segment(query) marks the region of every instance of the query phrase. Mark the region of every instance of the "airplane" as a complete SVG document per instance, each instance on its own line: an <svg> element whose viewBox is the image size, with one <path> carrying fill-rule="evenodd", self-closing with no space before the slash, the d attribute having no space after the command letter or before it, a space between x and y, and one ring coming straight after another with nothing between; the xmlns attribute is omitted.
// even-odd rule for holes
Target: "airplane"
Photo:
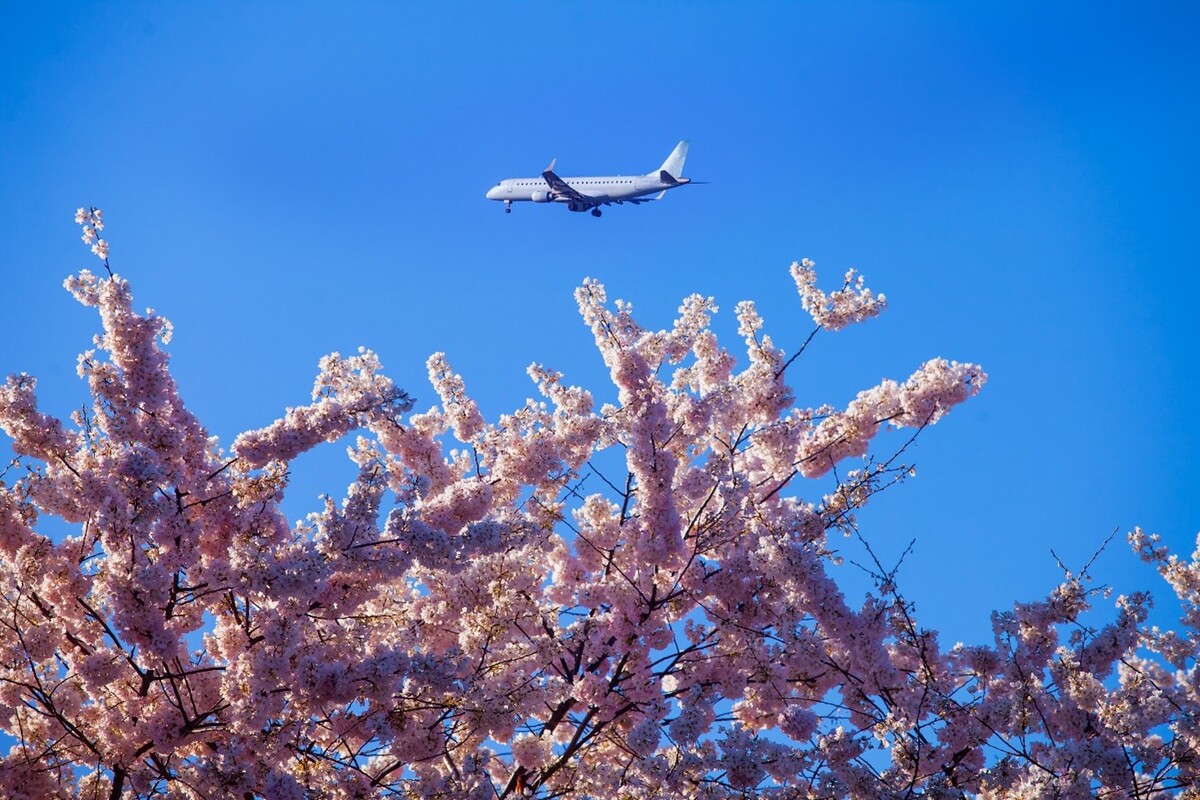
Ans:
<svg viewBox="0 0 1200 800"><path fill-rule="evenodd" d="M486 199L505 202L505 213L511 213L514 201L531 201L535 203L564 203L571 212L590 211L594 217L601 217L601 205L639 204L661 199L666 191L694 182L681 176L690 142L683 140L677 145L658 169L641 176L623 176L560 178L554 171L556 159L552 160L539 178L515 178L502 180L486 192Z"/></svg>

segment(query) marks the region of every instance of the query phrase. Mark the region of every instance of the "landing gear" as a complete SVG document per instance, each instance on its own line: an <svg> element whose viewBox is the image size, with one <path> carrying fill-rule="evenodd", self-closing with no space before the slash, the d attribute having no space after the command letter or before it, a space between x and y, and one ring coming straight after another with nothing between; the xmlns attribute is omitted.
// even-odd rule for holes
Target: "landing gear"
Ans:
<svg viewBox="0 0 1200 800"><path fill-rule="evenodd" d="M599 218L602 214L601 209L595 208L591 212L591 216Z"/></svg>
<svg viewBox="0 0 1200 800"><path fill-rule="evenodd" d="M505 213L512 213L512 200L505 200Z"/></svg>

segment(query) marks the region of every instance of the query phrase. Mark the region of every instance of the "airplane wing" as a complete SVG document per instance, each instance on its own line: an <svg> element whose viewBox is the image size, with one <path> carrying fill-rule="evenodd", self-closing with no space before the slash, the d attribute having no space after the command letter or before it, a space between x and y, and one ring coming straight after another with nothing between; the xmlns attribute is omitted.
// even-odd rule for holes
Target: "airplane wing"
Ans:
<svg viewBox="0 0 1200 800"><path fill-rule="evenodd" d="M666 193L665 189L652 197L622 198L613 202L622 203L639 204L657 201L662 199Z"/></svg>
<svg viewBox="0 0 1200 800"><path fill-rule="evenodd" d="M555 195L565 197L578 202L590 204L597 204L596 200L586 195L582 194L570 186L552 171L556 160L552 160L549 166L543 171L542 176L547 183L551 190Z"/></svg>

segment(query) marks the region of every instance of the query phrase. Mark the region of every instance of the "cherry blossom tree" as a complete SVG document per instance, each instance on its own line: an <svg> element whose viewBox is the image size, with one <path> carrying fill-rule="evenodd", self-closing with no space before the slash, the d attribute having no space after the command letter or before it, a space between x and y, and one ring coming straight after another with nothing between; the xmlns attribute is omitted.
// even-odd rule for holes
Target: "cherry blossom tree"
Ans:
<svg viewBox="0 0 1200 800"><path fill-rule="evenodd" d="M65 282L76 300L99 311L103 332L77 362L92 400L67 423L38 410L34 377L13 374L0 391L0 423L16 452L0 486L0 726L14 744L0 763L0 795L9 798L649 798L1198 797L1196 658L1200 612L1200 553L1182 561L1140 530L1130 535L1135 549L1161 572L1186 609L1178 633L1146 627L1147 595L1120 597L1111 622L1089 625L1100 590L1069 571L1048 597L993 615L994 642L945 649L898 590L895 573L875 563L876 589L854 602L832 580L836 536L859 536L854 514L879 492L907 478L906 443L980 390L987 378L979 366L936 359L860 393L847 407L795 408L787 372L816 335L874 318L887 304L850 271L838 290L825 294L809 260L791 266L801 305L817 326L792 355L775 344L751 302L734 309L746 357L740 362L716 340L713 299L688 296L669 330L646 329L597 282L584 282L575 297L616 388L617 402L596 409L592 394L540 364L528 369L541 398L487 422L443 353L427 361L438 405L419 413L368 350L322 358L310 402L222 447L186 407L169 372L167 320L134 311L129 283L110 271L101 212L82 208L75 217L107 276L82 271ZM341 498L292 525L279 510L293 458L346 435L357 476ZM38 532L47 517L71 526L66 538ZM896 441L886 459L869 456L872 442Z"/></svg>

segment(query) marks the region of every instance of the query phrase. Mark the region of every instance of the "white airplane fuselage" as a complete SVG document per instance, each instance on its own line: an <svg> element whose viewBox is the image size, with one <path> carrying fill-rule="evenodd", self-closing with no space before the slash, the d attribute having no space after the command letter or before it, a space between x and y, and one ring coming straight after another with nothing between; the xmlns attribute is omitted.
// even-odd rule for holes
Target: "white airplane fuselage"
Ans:
<svg viewBox="0 0 1200 800"><path fill-rule="evenodd" d="M538 177L503 179L487 191L486 199L505 202L506 211L511 211L512 202L555 203L565 204L570 211L592 211L594 216L600 216L599 206L629 202L636 204L658 199L668 190L691 183L690 179L682 177L683 162L687 151L687 142L681 142L659 169L649 174L632 176L560 177L553 172L554 162Z"/></svg>
<svg viewBox="0 0 1200 800"><path fill-rule="evenodd" d="M566 177L561 180L581 194L600 202L614 202L651 195L687 183L686 179L672 183L663 183L658 176L605 176L601 177ZM486 197L492 200L529 201L537 203L553 202L570 203L570 196L555 196L546 181L542 177L532 178L516 178L502 180L488 191Z"/></svg>

